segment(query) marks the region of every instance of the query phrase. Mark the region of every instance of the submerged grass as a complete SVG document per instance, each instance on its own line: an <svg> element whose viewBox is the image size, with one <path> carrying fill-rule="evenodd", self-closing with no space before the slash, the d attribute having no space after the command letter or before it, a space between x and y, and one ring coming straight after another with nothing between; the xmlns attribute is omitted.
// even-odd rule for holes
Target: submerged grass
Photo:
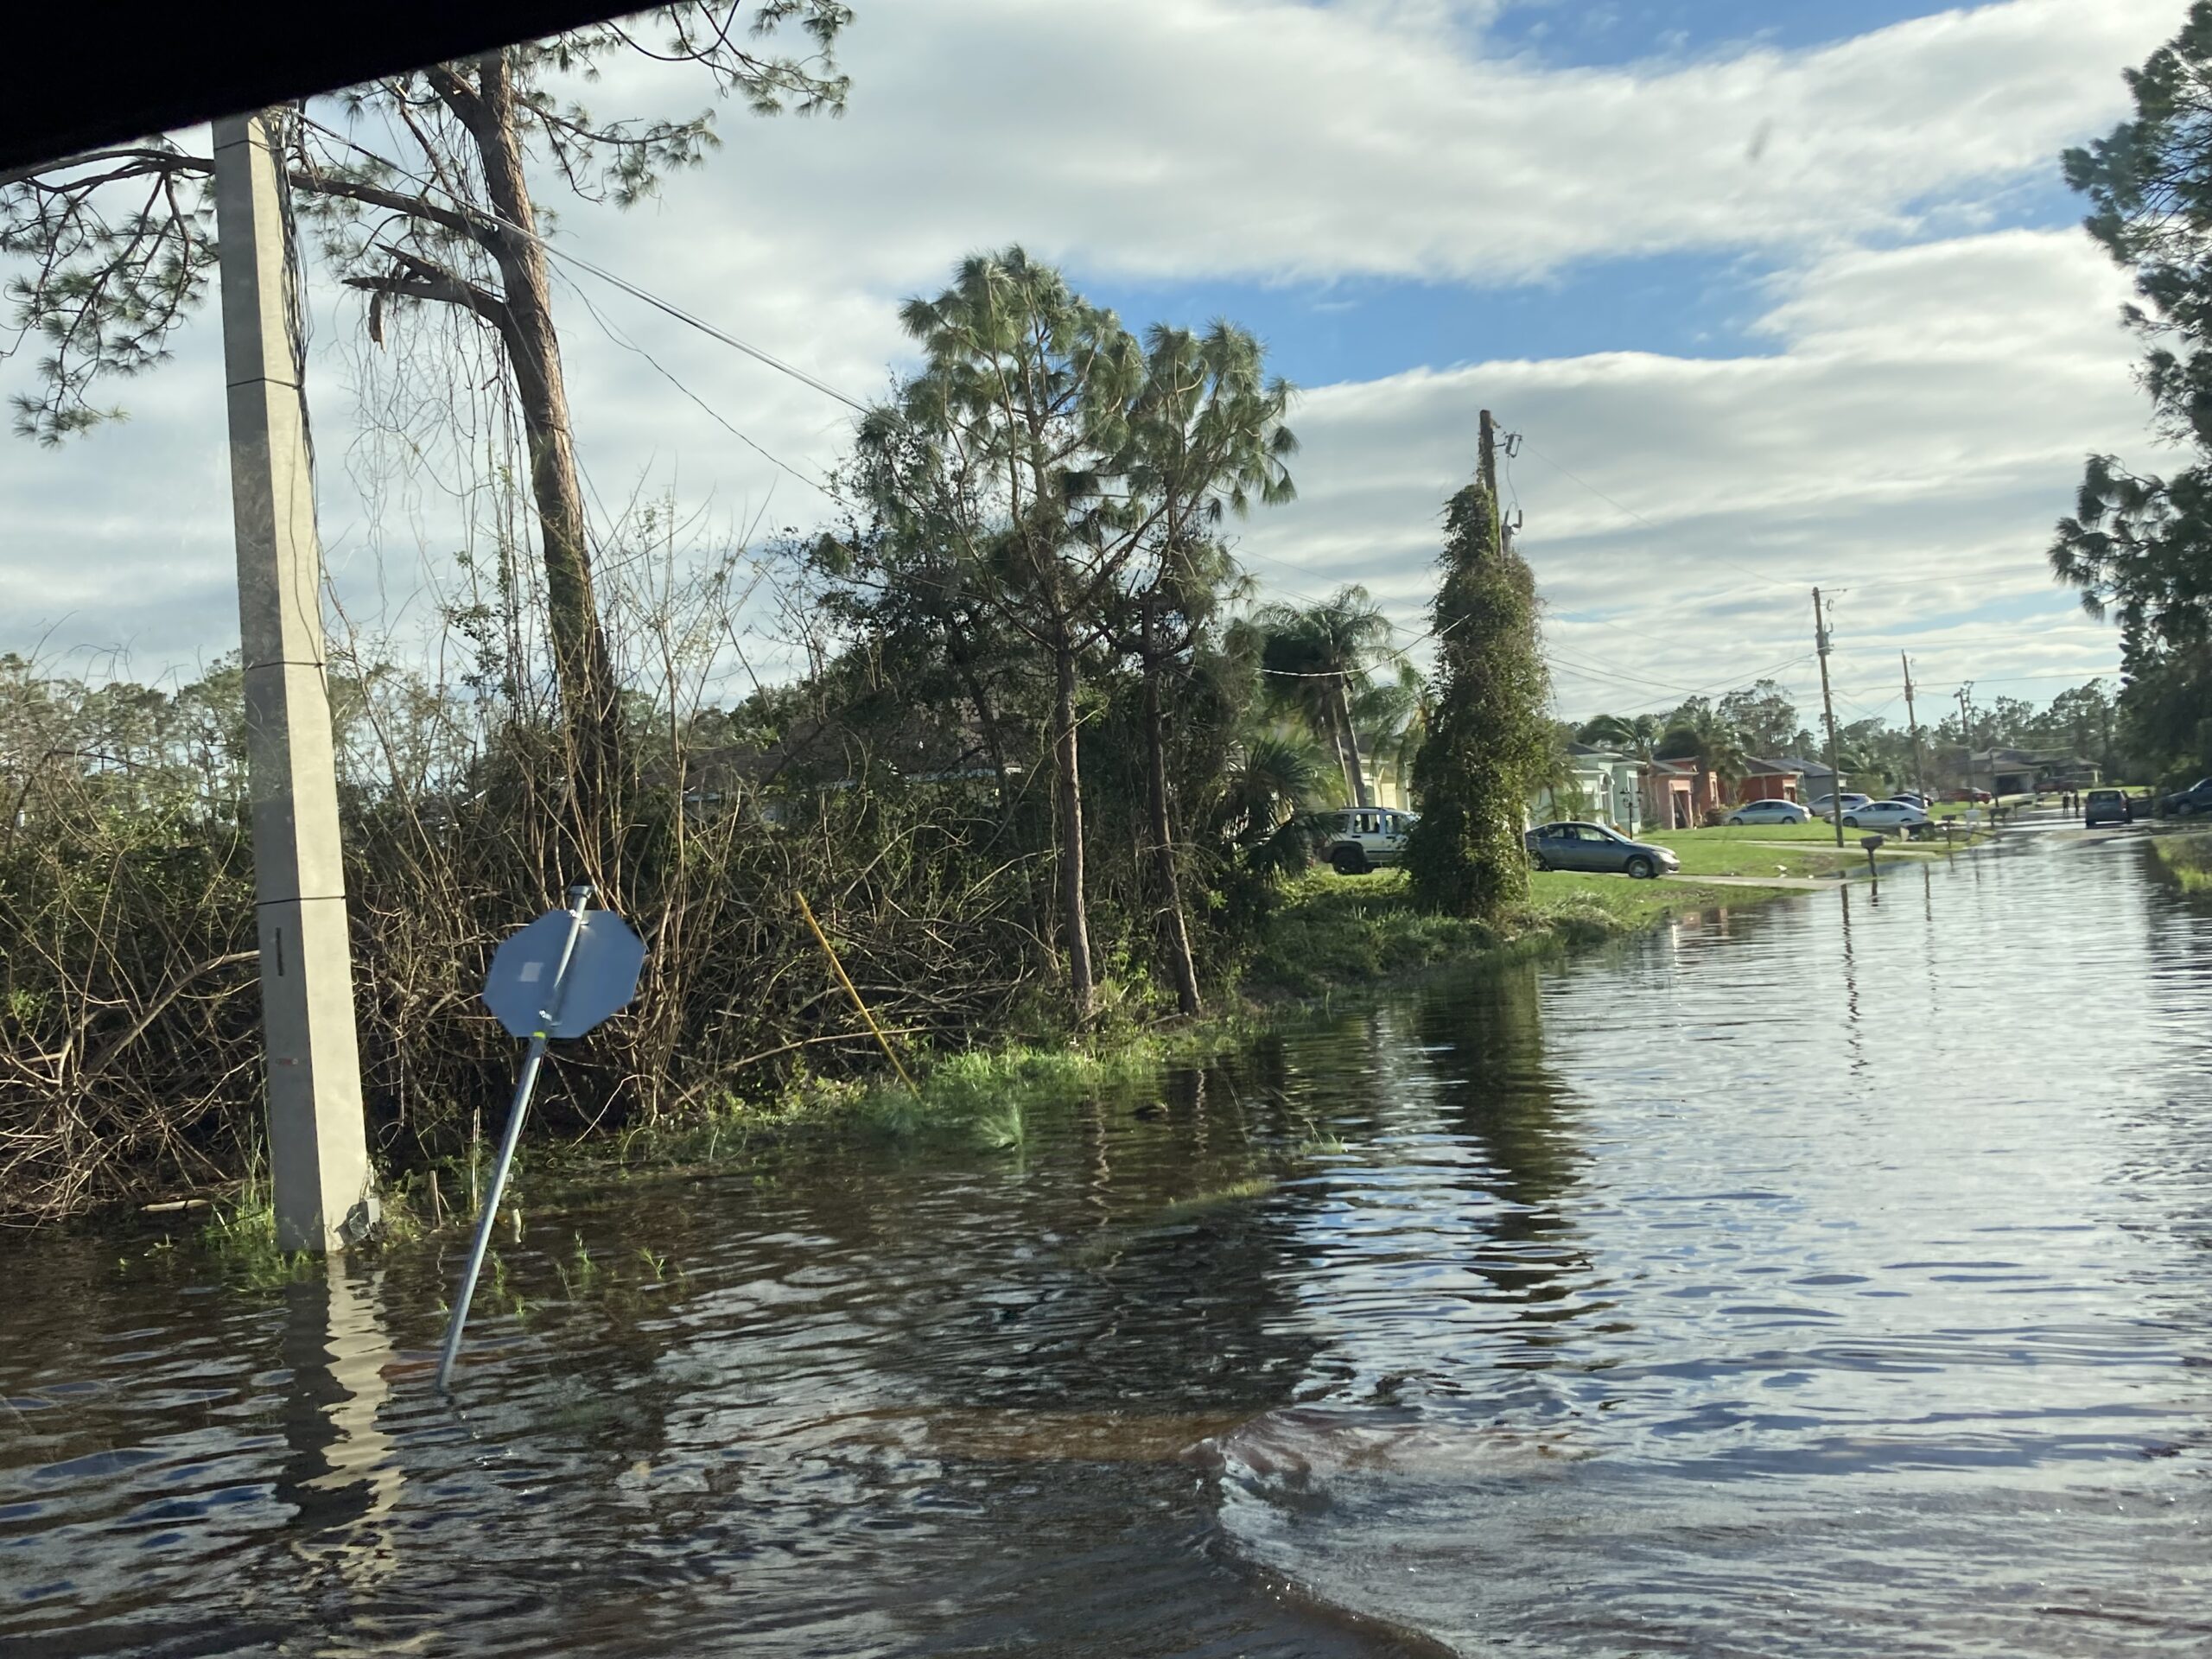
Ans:
<svg viewBox="0 0 2212 1659"><path fill-rule="evenodd" d="M2162 835L2151 842L2164 873L2183 893L2200 899L2212 898L2212 835Z"/></svg>
<svg viewBox="0 0 2212 1659"><path fill-rule="evenodd" d="M1087 1237L1074 1252L1078 1264L1099 1268L1111 1262L1144 1238L1199 1222L1214 1214L1272 1194L1278 1185L1274 1177L1260 1175L1241 1179L1169 1203L1140 1217L1107 1226Z"/></svg>
<svg viewBox="0 0 2212 1659"><path fill-rule="evenodd" d="M1389 984L1434 966L1586 946L1640 930L1681 912L1759 902L1784 890L1666 883L1562 872L1533 874L1529 901L1496 923L1424 912L1412 904L1404 872L1393 870L1352 880L1316 871L1294 882L1283 906L1268 921L1243 988L1257 997L1313 999Z"/></svg>

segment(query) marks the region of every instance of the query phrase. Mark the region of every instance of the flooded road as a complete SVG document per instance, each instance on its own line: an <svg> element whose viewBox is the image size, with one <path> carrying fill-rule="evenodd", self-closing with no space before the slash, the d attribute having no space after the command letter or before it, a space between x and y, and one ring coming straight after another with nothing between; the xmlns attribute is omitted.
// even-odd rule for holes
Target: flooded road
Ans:
<svg viewBox="0 0 2212 1659"><path fill-rule="evenodd" d="M0 1653L1246 1655L2113 1655L2212 1651L2212 916L2185 910L2151 878L2139 835L2060 832L1883 881L1680 925L1598 956L1462 978L1273 1037L1236 1062L1036 1121L1020 1148L986 1158L817 1147L753 1177L632 1186L582 1208L531 1203L521 1243L503 1233L453 1411L428 1383L442 1299L466 1241L301 1282L254 1287L177 1252L56 1238L0 1249Z"/></svg>

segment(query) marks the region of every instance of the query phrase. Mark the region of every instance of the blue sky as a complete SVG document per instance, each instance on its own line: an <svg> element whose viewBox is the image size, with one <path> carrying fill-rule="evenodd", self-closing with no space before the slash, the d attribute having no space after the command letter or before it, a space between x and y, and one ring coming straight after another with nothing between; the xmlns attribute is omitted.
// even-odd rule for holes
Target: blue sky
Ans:
<svg viewBox="0 0 2212 1659"><path fill-rule="evenodd" d="M1512 472L1567 715L1663 698L1797 658L1779 677L1809 697L1808 585L1837 589L1838 671L1847 697L1883 707L1904 645L1935 696L1961 679L2043 696L2115 664L2113 637L2049 582L2043 549L2092 448L2157 466L2117 314L2126 282L2080 235L2056 152L2107 130L2126 108L2120 77L2179 24L2184 0L2002 0L1986 5L1430 0L1101 0L1081 7L1004 0L874 0L842 48L854 95L842 122L724 120L725 150L634 214L570 205L560 221L569 246L841 387L872 396L907 359L896 302L942 285L962 255L1018 241L1135 324L1229 316L1262 335L1278 370L1300 384L1298 501L1242 526L1242 551L1274 597L1363 581L1389 609L1418 660L1441 501L1466 480L1476 410L1491 407L1529 446ZM123 390L135 419L55 454L1 444L0 649L109 653L143 675L207 658L234 642L213 330L198 327L170 366ZM580 453L612 520L632 496L665 497L707 545L826 518L829 503L729 435L729 425L800 474L819 477L849 442L849 410L603 289L605 312L722 416L716 422L570 308L565 337ZM363 346L359 313L325 286L311 380L324 456L321 514L338 594L363 626L419 633L460 550L494 533L478 501L448 491L458 434L380 431L423 359ZM701 94L639 63L589 90L600 111L690 111ZM764 612L749 652L756 665L794 662L788 628Z"/></svg>
<svg viewBox="0 0 2212 1659"><path fill-rule="evenodd" d="M1807 3L1801 0L1678 0L1661 4L1576 3L1563 0L1536 0L1532 3L1507 3L1500 8L1484 31L1492 48L1560 67L1622 66L1757 47L1789 50L1833 43L1909 19L1938 15L1948 7L1892 0L1850 0L1850 3Z"/></svg>

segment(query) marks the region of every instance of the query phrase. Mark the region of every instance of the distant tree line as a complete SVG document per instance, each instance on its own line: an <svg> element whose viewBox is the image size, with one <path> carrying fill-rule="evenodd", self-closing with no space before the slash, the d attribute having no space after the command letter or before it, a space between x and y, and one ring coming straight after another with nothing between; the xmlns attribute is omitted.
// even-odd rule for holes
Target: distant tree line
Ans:
<svg viewBox="0 0 2212 1659"><path fill-rule="evenodd" d="M1967 753L2012 748L2089 762L2108 777L2149 776L2157 762L2134 747L2123 700L2100 677L2057 693L2045 706L2005 695L1968 703L1969 721L1953 703L1942 703L1921 730L1922 752L1932 786L1951 786L1967 781ZM1769 678L1713 698L1690 696L1665 714L1601 715L1557 733L1558 740L1611 746L1645 759L1694 760L1731 782L1745 777L1753 760L1791 757L1827 764L1826 736L1809 728L1786 690ZM1878 715L1838 721L1839 760L1852 785L1892 791L1911 785L1915 764L1912 734L1908 725Z"/></svg>

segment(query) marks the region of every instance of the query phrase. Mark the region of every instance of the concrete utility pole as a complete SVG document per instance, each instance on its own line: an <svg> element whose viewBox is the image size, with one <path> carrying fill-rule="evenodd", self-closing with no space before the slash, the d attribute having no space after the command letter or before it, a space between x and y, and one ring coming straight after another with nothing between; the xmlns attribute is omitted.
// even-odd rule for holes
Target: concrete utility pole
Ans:
<svg viewBox="0 0 2212 1659"><path fill-rule="evenodd" d="M1830 797L1830 816L1838 849L1844 846L1842 795L1843 779L1840 764L1840 746L1832 698L1828 665L1830 644L1820 590L1817 587L1811 591L1815 620L1816 651L1819 658L1832 785Z"/></svg>
<svg viewBox="0 0 2212 1659"><path fill-rule="evenodd" d="M214 168L260 962L265 1036L268 1116L277 1240L281 1249L332 1251L359 1238L378 1217L364 1128L321 615L321 573L303 385L303 346L295 244L264 118L257 113L214 123Z"/></svg>
<svg viewBox="0 0 2212 1659"><path fill-rule="evenodd" d="M1924 802L1933 803L1926 782L1920 728L1917 722L1914 702L1914 689L1910 676L1909 659L1902 650L1900 658L1904 674L1904 692L1908 709L1908 720L1913 748L1916 785Z"/></svg>

